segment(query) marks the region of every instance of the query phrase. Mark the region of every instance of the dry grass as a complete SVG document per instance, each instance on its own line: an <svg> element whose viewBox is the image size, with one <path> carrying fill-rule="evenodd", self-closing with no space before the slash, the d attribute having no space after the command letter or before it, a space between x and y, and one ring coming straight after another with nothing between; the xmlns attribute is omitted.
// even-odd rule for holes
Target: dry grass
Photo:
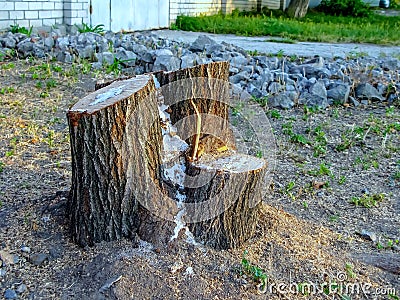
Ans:
<svg viewBox="0 0 400 300"><path fill-rule="evenodd" d="M241 261L244 251L248 251L247 259L268 275L268 287L281 283L300 285L311 281L317 283L338 281L337 274L346 274L345 282L371 284L379 287L395 283L396 277L391 273L355 260L353 254L379 253L384 258L395 251L388 248L378 250L375 244L359 237L356 233L361 228L372 228L382 239L399 237L398 180L388 181L399 167L399 131L393 128L386 140L385 149L376 157L380 167L364 170L362 165L352 164L360 153L371 154L369 147L380 149L383 136L369 130L366 149L356 145L345 153L334 150L348 124L363 124L370 112L380 114L382 120L388 124L399 122L399 108L395 107L387 116L384 107L369 110L338 108L337 117L334 110L313 114L304 121L302 110L281 111L282 117L271 124L277 132L279 150L278 165L274 179L275 187L263 208L256 236L239 250L219 251L195 247L180 241L166 249L152 250L143 246L134 248L131 241L102 243L91 249L80 249L69 241L64 215L65 198L69 189L71 172L68 132L65 114L69 106L94 88L94 74L85 74L84 64L66 65L50 62L26 60L0 64L0 109L0 164L0 247L19 256L20 262L7 268L7 276L0 282L0 290L17 286L16 282L25 282L29 290L23 297L33 292L38 299L95 297L99 289L110 277L124 275L108 295L122 299L176 299L180 297L184 299L328 299L323 293L311 296L300 293L293 295L275 291L260 295L256 283L241 270ZM292 142L282 131L282 124L294 118L294 129L304 135L306 127L324 123L328 138L328 154L323 157L313 157L313 149ZM356 208L346 199L351 195L356 195L365 184L373 192L377 191L387 193L387 198L378 207L370 209ZM22 245L28 245L34 253L52 253L59 248L60 255L50 256L50 261L43 266L37 267L29 263L29 256L18 251ZM310 175L308 171L317 168L322 161L329 163L335 178L324 175ZM329 187L316 189L309 186L311 180L331 182ZM284 191L290 181L296 182L293 191L294 199ZM347 180L343 185L338 183L339 175L346 176ZM189 266L193 268L193 275L184 274ZM329 298L341 299L334 290ZM338 214L338 221L333 222L329 218ZM352 295L352 299L362 299L363 295ZM308 204L307 208L302 204L305 200Z"/></svg>

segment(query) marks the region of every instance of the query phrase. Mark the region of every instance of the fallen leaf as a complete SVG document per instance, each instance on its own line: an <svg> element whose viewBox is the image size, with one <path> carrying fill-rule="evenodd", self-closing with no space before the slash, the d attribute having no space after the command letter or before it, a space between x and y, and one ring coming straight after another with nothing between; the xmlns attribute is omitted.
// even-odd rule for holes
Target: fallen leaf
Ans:
<svg viewBox="0 0 400 300"><path fill-rule="evenodd" d="M320 189L324 187L326 183L327 182L321 182L315 181L313 184L314 189Z"/></svg>

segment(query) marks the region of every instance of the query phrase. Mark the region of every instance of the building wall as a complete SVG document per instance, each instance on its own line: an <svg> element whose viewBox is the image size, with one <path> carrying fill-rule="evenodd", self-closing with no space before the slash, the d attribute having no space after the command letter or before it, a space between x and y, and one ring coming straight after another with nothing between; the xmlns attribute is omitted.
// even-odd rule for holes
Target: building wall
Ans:
<svg viewBox="0 0 400 300"><path fill-rule="evenodd" d="M64 22L63 23L67 25L72 25L77 24L88 23L89 4L89 0L61 0L63 3L64 18Z"/></svg>
<svg viewBox="0 0 400 300"><path fill-rule="evenodd" d="M30 27L49 26L57 24L61 24L72 25L76 24L89 23L89 4L93 0L0 0L0 29L9 28L10 25L18 24L19 26ZM167 19L169 13L169 22L171 23L175 21L178 15L189 15L193 16L201 14L214 14L220 11L223 13L231 13L233 9L246 10L256 9L257 4L257 0L170 0L169 11L165 11ZM261 0L261 6L266 6L271 9L275 9L286 8L290 0ZM102 7L101 9L110 9L107 4L110 0L98 0ZM378 0L363 0L377 6ZM316 5L319 0L311 0L314 6Z"/></svg>
<svg viewBox="0 0 400 300"><path fill-rule="evenodd" d="M49 26L57 24L65 24L69 25L78 24L82 24L82 22L87 22L88 16L88 6L89 0L18 0L0 0L0 29L4 29L16 24L27 28L31 26L35 27L44 26Z"/></svg>
<svg viewBox="0 0 400 300"><path fill-rule="evenodd" d="M216 13L222 9L221 4L221 0L170 0L170 22L174 22L178 15L189 15L193 16L201 14L212 14Z"/></svg>
<svg viewBox="0 0 400 300"><path fill-rule="evenodd" d="M231 13L235 9L244 10L248 10L255 9L257 5L257 0L170 0L170 23L175 22L178 15L186 15L195 16L201 14L214 14L220 11L223 13ZM277 0L268 0L272 2Z"/></svg>

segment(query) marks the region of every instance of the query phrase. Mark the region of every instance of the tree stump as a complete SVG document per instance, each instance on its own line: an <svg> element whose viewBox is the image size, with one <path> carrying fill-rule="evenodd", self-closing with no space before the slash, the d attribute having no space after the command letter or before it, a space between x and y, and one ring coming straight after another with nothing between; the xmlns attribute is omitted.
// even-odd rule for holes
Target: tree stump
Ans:
<svg viewBox="0 0 400 300"><path fill-rule="evenodd" d="M137 231L139 218L137 214L139 199L155 196L149 193L149 184L144 175L148 174L156 182L160 180L161 150L162 145L160 125L158 119L158 109L154 83L149 75L145 75L126 80L114 82L104 88L98 90L84 98L74 105L67 114L70 132L72 159L72 187L67 207L67 213L70 224L70 231L74 241L83 246L92 245L97 242L114 240L123 237L132 237Z"/></svg>
<svg viewBox="0 0 400 300"><path fill-rule="evenodd" d="M160 245L177 238L183 228L188 237L192 236L198 241L218 249L223 249L240 246L254 233L261 199L267 164L263 159L237 153L233 132L230 127L228 116L229 103L228 62L219 62L166 73L162 72L98 84L98 90L76 103L67 114L70 128L72 159L72 187L67 207L71 234L74 241L83 246L90 245L103 240L108 241L137 234L142 238ZM166 120L160 121L161 116L169 115L170 128L177 129L174 133L165 131ZM172 140L189 147L178 151L169 144ZM157 84L161 86L159 90L154 89Z"/></svg>
<svg viewBox="0 0 400 300"><path fill-rule="evenodd" d="M260 205L260 200L263 196L261 186L266 170L266 165L263 159L236 153L232 153L216 157L203 157L199 161L189 164L187 173L195 179L212 178L207 183L197 187L194 183L190 184L196 188L186 188L186 200L189 204L186 213L188 227L196 239L214 248L219 249L235 248L241 245L254 234L257 222Z"/></svg>

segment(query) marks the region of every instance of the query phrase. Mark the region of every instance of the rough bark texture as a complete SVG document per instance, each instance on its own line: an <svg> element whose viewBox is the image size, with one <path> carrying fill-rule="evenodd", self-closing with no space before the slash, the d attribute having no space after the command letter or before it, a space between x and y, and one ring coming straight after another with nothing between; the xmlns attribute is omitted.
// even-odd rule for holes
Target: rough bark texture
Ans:
<svg viewBox="0 0 400 300"><path fill-rule="evenodd" d="M287 15L290 17L295 18L302 18L306 15L308 8L309 4L309 0L291 0L291 1L287 9L286 10Z"/></svg>
<svg viewBox="0 0 400 300"><path fill-rule="evenodd" d="M233 134L229 127L228 121L229 101L229 63L225 62L210 63L212 64L199 65L194 67L166 73L157 73L156 76L160 84L165 104L171 107L171 122L178 127L178 134L186 139L189 144L193 142L185 137L185 133L191 132L195 132L196 120L195 110L191 102L191 99L202 114L202 122L200 139L205 152L213 151L222 144L226 144L231 149L235 148L235 144ZM214 116L218 118L211 118Z"/></svg>
<svg viewBox="0 0 400 300"><path fill-rule="evenodd" d="M161 72L153 74L162 88L156 92L152 75L144 75L96 84L97 91L81 100L70 109L68 116L71 140L72 162L72 187L67 207L71 234L74 240L82 246L137 235L159 246L167 244L180 227L177 221L178 213L182 213L182 220L192 231L196 239L219 250L239 246L253 234L256 224L263 181L266 170L266 162L262 159L236 153L234 137L228 122L229 94L228 73L229 63L213 63L168 73ZM200 130L199 141L199 153L195 160L184 152L173 161L185 161L187 172L183 187L172 183L160 175L169 162L163 161L162 138L158 107L160 100L169 106L172 124L178 126L178 134L194 148L191 136ZM176 200L177 190L184 195L185 200ZM201 127L197 126L200 115Z"/></svg>
<svg viewBox="0 0 400 300"><path fill-rule="evenodd" d="M216 150L224 146L231 150L236 149L234 136L229 127L228 117L229 101L229 91L228 78L229 64L225 62L220 62L167 73L160 73L156 75L160 84L165 104L171 106L171 121L178 129L178 134L182 137L186 138L185 132L196 132L196 116L192 101L201 113L201 132L199 150L204 156L197 162L187 161L187 176L185 184L185 213L184 220L198 241L218 249L225 249L239 246L253 235L256 224L260 201L262 197L260 185L263 181L266 170L266 161L257 158L232 152L220 153ZM190 139L186 139L192 149L194 142Z"/></svg>
<svg viewBox="0 0 400 300"><path fill-rule="evenodd" d="M69 218L71 235L76 242L83 246L90 245L103 240L107 241L132 236L136 233L139 219L137 215L138 199L153 196L148 193L148 182L143 174L148 174L157 182L160 177L161 128L158 119L153 118L159 114L154 91L155 87L149 76L139 76L130 80L114 82L107 87L103 88L84 98L73 106L68 113L71 142L72 160L72 187L67 207L67 214ZM112 96L106 99L107 92ZM121 91L119 95L114 95L117 91Z"/></svg>
<svg viewBox="0 0 400 300"><path fill-rule="evenodd" d="M219 249L235 248L240 246L254 234L256 226L262 198L261 187L266 170L266 164L264 160L241 154L229 155L189 164L188 175L193 176L191 180L201 179L205 177L213 178L205 184L196 188L186 188L186 201L194 204L187 212L191 219L198 219L198 222L190 223L188 226L196 239L214 248Z"/></svg>

